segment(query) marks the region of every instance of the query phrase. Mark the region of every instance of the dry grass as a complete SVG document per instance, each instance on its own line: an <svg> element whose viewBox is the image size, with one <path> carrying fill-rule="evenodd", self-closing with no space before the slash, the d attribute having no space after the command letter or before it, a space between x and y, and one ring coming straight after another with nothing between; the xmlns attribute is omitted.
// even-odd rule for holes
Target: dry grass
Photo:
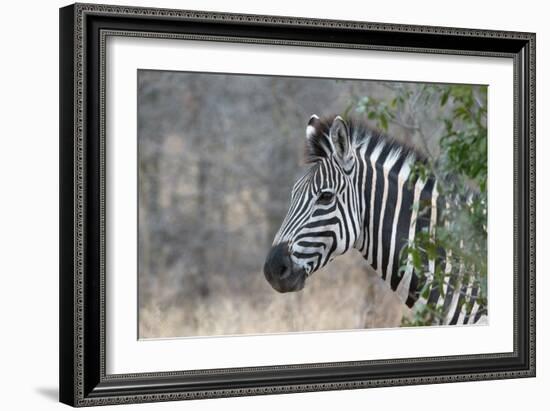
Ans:
<svg viewBox="0 0 550 411"><path fill-rule="evenodd" d="M211 291L207 298L175 299L171 302L157 291L139 310L139 338L150 338L275 333L393 327L399 326L403 315L409 315L408 311L374 273L367 272L365 261L355 252L337 259L326 268L310 278L304 290L297 293L279 294L272 289L261 272L247 277L251 279L237 292L231 289L222 275L213 276L209 284Z"/></svg>

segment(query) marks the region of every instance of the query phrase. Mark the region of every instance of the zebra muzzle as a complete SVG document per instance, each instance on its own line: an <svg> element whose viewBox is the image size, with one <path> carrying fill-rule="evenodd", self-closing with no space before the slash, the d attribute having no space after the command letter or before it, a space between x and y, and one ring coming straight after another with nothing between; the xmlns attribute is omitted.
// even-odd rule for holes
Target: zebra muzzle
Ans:
<svg viewBox="0 0 550 411"><path fill-rule="evenodd" d="M273 246L267 256L264 266L264 274L267 280L276 291L283 293L301 290L304 286L306 277L305 272L302 268L295 267L291 259L288 243L284 242Z"/></svg>

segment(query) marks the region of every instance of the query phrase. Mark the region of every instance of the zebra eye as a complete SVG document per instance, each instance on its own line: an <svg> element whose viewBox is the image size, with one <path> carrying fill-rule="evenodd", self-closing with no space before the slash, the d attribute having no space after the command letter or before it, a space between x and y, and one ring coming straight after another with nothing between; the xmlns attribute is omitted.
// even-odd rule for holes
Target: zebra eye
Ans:
<svg viewBox="0 0 550 411"><path fill-rule="evenodd" d="M331 203L334 197L334 193L326 191L323 191L318 198L317 202L321 204L326 205Z"/></svg>

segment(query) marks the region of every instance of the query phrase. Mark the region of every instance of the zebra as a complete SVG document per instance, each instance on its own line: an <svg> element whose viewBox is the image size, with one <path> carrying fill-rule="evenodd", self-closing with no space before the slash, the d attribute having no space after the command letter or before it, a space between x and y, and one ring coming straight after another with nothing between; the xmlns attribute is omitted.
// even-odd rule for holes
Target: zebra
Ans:
<svg viewBox="0 0 550 411"><path fill-rule="evenodd" d="M282 293L302 290L308 278L335 258L353 248L360 252L369 265L410 309L416 304L432 304L443 314L437 324L447 325L484 323L488 317L486 304L479 297L479 284L473 281L474 276L465 276L464 266L451 259L450 252L438 250L447 274L454 280L439 286L429 287L434 273L435 260L427 261L429 275L422 278L416 273L410 260L400 267L400 250L416 238L419 232L427 229L432 233L438 221L438 213L444 205L439 197L437 180L434 176L414 177L413 168L417 161L426 161L418 152L369 128L362 122L352 121L346 122L340 115L321 119L314 114L307 123L305 159L310 166L303 176L296 181L292 189L289 209L274 239L264 265L264 275L273 288ZM427 213L419 213L420 202L427 205ZM427 284L429 288L428 294L420 292Z"/></svg>

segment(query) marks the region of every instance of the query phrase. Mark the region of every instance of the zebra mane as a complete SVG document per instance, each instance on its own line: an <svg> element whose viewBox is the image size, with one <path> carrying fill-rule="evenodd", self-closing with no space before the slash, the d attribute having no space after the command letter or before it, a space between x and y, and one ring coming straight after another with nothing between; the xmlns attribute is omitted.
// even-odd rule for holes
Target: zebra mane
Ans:
<svg viewBox="0 0 550 411"><path fill-rule="evenodd" d="M354 119L346 120L352 149L357 149L367 144L367 153L371 153L374 149L383 150L401 158L412 156L418 161L422 162L426 161L425 155L421 153L413 147L397 140L367 125L365 121ZM336 115L320 118L316 125L310 129L305 143L304 158L305 164L314 164L330 156L333 151L333 147L330 141L330 129Z"/></svg>

